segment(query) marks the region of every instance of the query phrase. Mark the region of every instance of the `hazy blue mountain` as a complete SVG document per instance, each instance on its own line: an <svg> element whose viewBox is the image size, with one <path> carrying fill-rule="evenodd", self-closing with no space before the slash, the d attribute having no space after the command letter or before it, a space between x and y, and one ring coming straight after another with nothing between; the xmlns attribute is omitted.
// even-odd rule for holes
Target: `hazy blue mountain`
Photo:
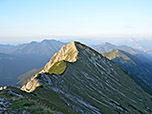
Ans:
<svg viewBox="0 0 152 114"><path fill-rule="evenodd" d="M58 50L65 44L59 41L53 40L44 40L40 42L34 42L34 41L30 43L24 44L19 45L14 47L6 53L9 53L17 55L19 54L20 55L34 55L43 56L43 55L51 57L49 56L53 54L57 51L55 50Z"/></svg>
<svg viewBox="0 0 152 114"><path fill-rule="evenodd" d="M128 40L125 42L125 44L140 50L145 49L152 49L152 45L150 44L152 44L152 40L151 39L147 39L141 40L132 38Z"/></svg>
<svg viewBox="0 0 152 114"><path fill-rule="evenodd" d="M151 59L152 57L152 47L151 43L152 45L152 40L147 40L149 39L145 40L131 39L129 39L129 40L125 42L125 44L134 48L138 50L148 58Z"/></svg>
<svg viewBox="0 0 152 114"><path fill-rule="evenodd" d="M20 75L34 68L39 68L45 63L40 62L42 61L38 61L35 59L27 59L26 57L22 56L17 56L8 54L0 53L0 75L1 73L0 78L0 86L9 85L16 85L18 78Z"/></svg>
<svg viewBox="0 0 152 114"><path fill-rule="evenodd" d="M19 113L23 112L23 110L27 112L38 113L39 110L33 110L33 108L38 109L42 109L43 113L46 111L49 113L78 114L76 113L83 114L85 113L90 114L95 113L102 114L100 113L109 114L121 113L138 114L144 113L147 114L152 113L152 106L151 102L152 94L152 90L150 86L149 86L138 77L130 73L123 68L117 64L109 60L104 57L99 53L89 47L78 42L73 42L69 44L62 47L60 51L53 56L51 60L47 63L42 71L38 73L26 83L21 89L29 93L27 93L20 91L15 88L9 87L1 92L0 93L1 96L6 99L2 102L9 100L13 105L13 107L16 112ZM11 110L12 105L7 105L6 109ZM12 101L11 93L13 93L15 97ZM8 96L3 96L4 94ZM21 101L20 103L19 98Z"/></svg>
<svg viewBox="0 0 152 114"><path fill-rule="evenodd" d="M116 49L113 50L109 52L102 52L102 55L115 62L116 63L120 64L123 67L130 72L134 74L142 79L147 83L152 86L152 72L150 68L150 65L152 68L152 65L149 64L142 61L135 56L128 53L127 52Z"/></svg>
<svg viewBox="0 0 152 114"><path fill-rule="evenodd" d="M5 53L1 53L0 56L0 72L2 73L1 78L0 86L7 85L16 85L16 83L18 79L19 76L27 72L32 69L36 68L40 68L44 66L55 53L56 52L61 48L64 43L54 40L44 40L41 42L33 42L25 44L21 44L17 46L13 46L7 45L1 47L4 47L5 47ZM2 50L4 48L0 49ZM6 50L6 46L7 48ZM9 69L9 73L8 71Z"/></svg>
<svg viewBox="0 0 152 114"><path fill-rule="evenodd" d="M4 53L10 50L15 46L11 45L8 45L0 44L0 53Z"/></svg>
<svg viewBox="0 0 152 114"><path fill-rule="evenodd" d="M93 48L99 52L109 52L113 50L113 49L117 49L127 52L132 55L136 57L142 61L146 63L147 63L151 62L147 59L147 55L145 58L145 54L143 55L140 51L136 50L131 47L124 45L117 46L106 42L107 43L103 43L99 45L95 45Z"/></svg>
<svg viewBox="0 0 152 114"><path fill-rule="evenodd" d="M108 52L116 48L117 46L114 45L110 43L106 42L98 45L94 45L93 48L99 52Z"/></svg>
<svg viewBox="0 0 152 114"><path fill-rule="evenodd" d="M59 41L53 40L44 40L40 42L34 42L34 41L30 43L24 44L22 44L15 46L10 50L5 53L7 53L15 55L22 56L29 58L29 59L33 59L33 58L38 60L43 61L44 64L43 65L48 61L51 56L52 58L53 53L54 55L56 51L57 52L65 43Z"/></svg>
<svg viewBox="0 0 152 114"><path fill-rule="evenodd" d="M133 55L137 55L140 54L140 53L132 48L125 45L123 45L117 46L107 42L106 42L104 43L103 43L99 45L95 45L93 48L99 52L108 52L112 51L112 50L117 48L118 49L129 53Z"/></svg>

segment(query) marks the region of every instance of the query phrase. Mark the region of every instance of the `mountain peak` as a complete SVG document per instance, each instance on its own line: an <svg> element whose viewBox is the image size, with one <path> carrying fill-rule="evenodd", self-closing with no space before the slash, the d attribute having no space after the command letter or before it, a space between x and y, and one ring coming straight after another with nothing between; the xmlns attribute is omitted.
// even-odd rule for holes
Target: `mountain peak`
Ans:
<svg viewBox="0 0 152 114"><path fill-rule="evenodd" d="M63 61L72 62L72 63L77 61L78 57L78 53L79 54L81 50L85 50L91 52L91 54L96 55L95 53L98 53L89 47L77 41L74 41L70 43L65 45L56 53L55 54L52 58L46 65L42 71L42 72L46 72L47 71L56 63L60 61Z"/></svg>
<svg viewBox="0 0 152 114"><path fill-rule="evenodd" d="M71 62L75 62L77 59L78 51L76 47L76 44L79 42L71 42L71 43L64 45L63 45L61 49L56 53L55 54L52 58L46 65L43 70L43 72L48 71L50 68L52 66L57 62L64 60L65 61Z"/></svg>
<svg viewBox="0 0 152 114"><path fill-rule="evenodd" d="M117 64L107 59L100 54L89 47L85 45L78 42L72 42L68 44L63 46L58 53L56 53L50 61L45 67L43 71L37 74L29 81L22 87L22 90L29 92L33 92L38 99L46 100L48 104L53 104L53 107L56 106L55 109L60 108L67 106L77 113L83 114L85 113L89 114L96 113L100 114L101 113L134 113L145 113L147 108L151 109L146 113L151 113L152 104L149 103L151 97L145 92L140 88L142 87L149 88L144 82L135 76L128 72ZM151 89L147 90L151 95ZM58 102L63 105L56 105ZM141 83L141 87L138 84Z"/></svg>
<svg viewBox="0 0 152 114"><path fill-rule="evenodd" d="M116 48L112 51L119 52L120 50Z"/></svg>
<svg viewBox="0 0 152 114"><path fill-rule="evenodd" d="M116 48L117 46L114 45L107 42L106 42L104 43L103 43L99 45L94 46L94 48L100 52L108 52Z"/></svg>
<svg viewBox="0 0 152 114"><path fill-rule="evenodd" d="M37 87L41 85L38 80L37 78L41 75L39 74L44 74L46 73L51 74L55 74L59 75L65 72L66 68L67 68L67 64L66 63L68 62L73 63L77 61L77 59L81 59L82 60L86 57L91 57L91 59L93 59L92 57L98 57L96 58L101 59L102 55L97 52L91 48L85 45L80 43L81 42L74 41L70 43L62 46L62 48L56 53L54 55L51 59L45 66L43 70L37 74L32 78L31 79L29 82L22 87L22 90L29 92L30 92L34 91ZM34 86L31 86L32 85Z"/></svg>
<svg viewBox="0 0 152 114"><path fill-rule="evenodd" d="M101 44L103 45L113 45L111 43L105 42L103 43Z"/></svg>
<svg viewBox="0 0 152 114"><path fill-rule="evenodd" d="M41 73L48 73L52 74L53 73L57 74L61 74L65 71L66 67L66 63L63 61L74 62L77 60L78 51L76 47L76 44L78 44L78 42L72 42L70 43L62 46L62 47L58 52L54 54L54 55L51 59L45 66L43 70L30 79L30 81L29 81L20 89L27 92L31 92L35 90L37 87L41 86L41 85L37 78L39 77Z"/></svg>
<svg viewBox="0 0 152 114"><path fill-rule="evenodd" d="M116 58L119 57L123 58L125 60L130 60L130 59L125 53L125 52L116 48L111 51L109 52L102 52L102 54L106 57L111 60Z"/></svg>

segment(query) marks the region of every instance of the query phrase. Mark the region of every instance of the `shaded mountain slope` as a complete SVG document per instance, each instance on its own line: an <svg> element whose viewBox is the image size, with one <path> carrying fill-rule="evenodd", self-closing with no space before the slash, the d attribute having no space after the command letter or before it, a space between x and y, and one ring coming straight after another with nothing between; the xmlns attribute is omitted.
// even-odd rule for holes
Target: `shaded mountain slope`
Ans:
<svg viewBox="0 0 152 114"><path fill-rule="evenodd" d="M109 59L119 64L123 67L130 72L134 74L142 79L150 85L152 85L152 73L151 71L144 62L138 59L137 57L130 54L126 52L116 49L113 50L109 52L102 52L103 55Z"/></svg>
<svg viewBox="0 0 152 114"><path fill-rule="evenodd" d="M36 95L38 99L42 99L48 101L48 103L56 103L56 100L60 100L60 104L63 104L63 107L68 106L73 112L78 113L85 113L89 114L96 113L100 114L101 113L107 114L112 113L112 114L119 113L141 114L146 113L152 113L152 101L151 90L150 86L146 85L142 80L130 73L118 65L102 56L101 54L90 48L78 42L73 42L62 47L60 51L54 55L50 61L44 68L41 72L37 74L29 81L22 87L22 90ZM61 97L58 99L50 100L55 95L54 92ZM149 89L149 94L142 89L144 87ZM56 110L57 108L60 112L64 111L60 109L59 105L56 105ZM66 113L71 113L67 111Z"/></svg>
<svg viewBox="0 0 152 114"><path fill-rule="evenodd" d="M116 48L117 46L114 45L107 42L103 43L99 45L94 45L93 48L94 48L99 52L108 52Z"/></svg>
<svg viewBox="0 0 152 114"><path fill-rule="evenodd" d="M95 45L94 48L99 52L107 52L112 51L112 50L117 48L118 49L129 53L133 55L139 54L141 54L132 48L125 45L123 45L117 46L107 42L106 42L104 43L103 43L99 45Z"/></svg>
<svg viewBox="0 0 152 114"><path fill-rule="evenodd" d="M59 41L53 40L44 40L40 42L34 42L34 41L30 43L25 44L21 44L13 47L8 51L4 52L6 53L14 55L17 55L21 57L26 57L28 59L34 59L41 62L40 65L41 64L41 68L43 66L49 61L50 57L52 57L65 43ZM42 65L41 63L43 63Z"/></svg>
<svg viewBox="0 0 152 114"><path fill-rule="evenodd" d="M107 43L103 43L99 45L94 46L94 50L95 49L99 52L109 52L113 50L114 49L118 49L126 52L137 57L139 59L145 62L149 61L140 53L134 49L128 46L124 45L117 46L106 42Z"/></svg>
<svg viewBox="0 0 152 114"><path fill-rule="evenodd" d="M44 40L40 42L34 42L34 41L30 43L24 44L19 45L14 47L6 53L10 53L13 54L17 55L15 54L24 55L36 55L41 56L45 55L51 57L49 56L53 54L60 49L60 48L65 44L59 41L53 40Z"/></svg>
<svg viewBox="0 0 152 114"><path fill-rule="evenodd" d="M0 82L0 86L9 85L16 85L19 76L27 72L32 69L36 68L40 68L42 67L49 61L50 57L52 57L54 53L58 51L62 46L64 43L54 40L44 40L41 42L33 42L16 46L4 45L0 45L1 50L0 51L2 51L5 53L1 53L0 56L0 71L1 75L0 76L1 80ZM6 49L3 49L4 48Z"/></svg>
<svg viewBox="0 0 152 114"><path fill-rule="evenodd" d="M33 68L41 67L42 64L41 61L39 63L37 60L31 59L27 59L26 57L22 57L8 54L0 53L0 86L9 85L16 85L18 78L20 75L28 71Z"/></svg>
<svg viewBox="0 0 152 114"><path fill-rule="evenodd" d="M4 53L8 51L14 47L13 45L8 45L0 44L0 53Z"/></svg>

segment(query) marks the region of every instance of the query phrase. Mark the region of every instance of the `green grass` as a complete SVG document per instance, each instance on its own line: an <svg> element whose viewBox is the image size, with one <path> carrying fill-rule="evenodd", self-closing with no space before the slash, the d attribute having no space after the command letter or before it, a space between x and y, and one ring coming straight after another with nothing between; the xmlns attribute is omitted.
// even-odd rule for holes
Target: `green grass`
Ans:
<svg viewBox="0 0 152 114"><path fill-rule="evenodd" d="M62 60L63 61L56 62L48 71L49 74L60 74L64 73L64 72L66 68L66 63Z"/></svg>
<svg viewBox="0 0 152 114"><path fill-rule="evenodd" d="M24 108L24 106L30 107L30 106L34 105L33 102L23 99L24 100L17 100L12 103L11 108L13 109L20 108Z"/></svg>
<svg viewBox="0 0 152 114"><path fill-rule="evenodd" d="M41 102L41 104L47 106L45 107L50 107L50 109L54 111L55 113L55 111L59 111L63 113L64 114L75 114L75 112L70 108L72 107L67 106L67 104L63 101L65 100L70 103L72 103L72 101L68 99L64 96L63 95L56 92L50 89L44 88L37 88L36 91L32 92L35 93L37 95L37 99L34 99L38 101L36 102Z"/></svg>
<svg viewBox="0 0 152 114"><path fill-rule="evenodd" d="M20 113L24 110L28 110L27 111L32 113L35 114L53 114L53 112L41 105L37 104L33 101L31 101L27 99L19 99L21 100L17 100L13 101L11 105L10 104L10 109L14 111L15 112Z"/></svg>
<svg viewBox="0 0 152 114"><path fill-rule="evenodd" d="M123 58L125 60L130 60L130 58L126 56L123 52L117 49L115 49L109 52L103 52L102 54L106 57L111 60L116 58L119 57Z"/></svg>
<svg viewBox="0 0 152 114"><path fill-rule="evenodd" d="M14 87L9 86L8 88L12 90L15 93L19 94L23 96L23 98L18 97L12 94L9 94L8 91L10 90L4 90L0 91L0 98L4 98L8 100L7 101L11 102L10 103L9 107L7 107L7 112L8 110L9 114L21 114L23 110L24 112L25 110L33 114L53 114L57 111L56 110L52 111L52 107L54 106L47 107L44 103L42 99L37 97L34 93L29 93L31 94L21 91L21 90Z"/></svg>

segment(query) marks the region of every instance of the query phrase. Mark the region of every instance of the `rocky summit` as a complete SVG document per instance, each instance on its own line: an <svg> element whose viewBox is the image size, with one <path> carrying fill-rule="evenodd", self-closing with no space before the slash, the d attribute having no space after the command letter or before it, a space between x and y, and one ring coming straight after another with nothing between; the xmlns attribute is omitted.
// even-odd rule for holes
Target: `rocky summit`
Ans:
<svg viewBox="0 0 152 114"><path fill-rule="evenodd" d="M150 88L146 83L136 76L130 73L119 65L104 57L101 54L87 46L78 42L73 42L63 46L60 51L55 54L52 58L45 66L43 70L38 73L27 82L21 89L22 91L14 89L8 87L7 89L0 92L1 97L3 92L8 93L8 91L13 91L13 95L23 95L18 99L32 102L34 105L30 104L36 109L40 106L45 111L42 113L47 113L46 110L51 113L64 114L121 114L125 113L132 114L148 114L152 113L152 98L151 94L146 92L141 86L142 85L146 88ZM22 104L20 110L16 110L16 112L21 112L26 111L29 113L39 113L38 111L34 112L28 105L22 106ZM14 105L15 100L11 100L10 107L5 109L11 109L12 107L11 103L16 109L16 105ZM8 97L7 100L10 99L12 97ZM38 106L36 108L34 106Z"/></svg>

